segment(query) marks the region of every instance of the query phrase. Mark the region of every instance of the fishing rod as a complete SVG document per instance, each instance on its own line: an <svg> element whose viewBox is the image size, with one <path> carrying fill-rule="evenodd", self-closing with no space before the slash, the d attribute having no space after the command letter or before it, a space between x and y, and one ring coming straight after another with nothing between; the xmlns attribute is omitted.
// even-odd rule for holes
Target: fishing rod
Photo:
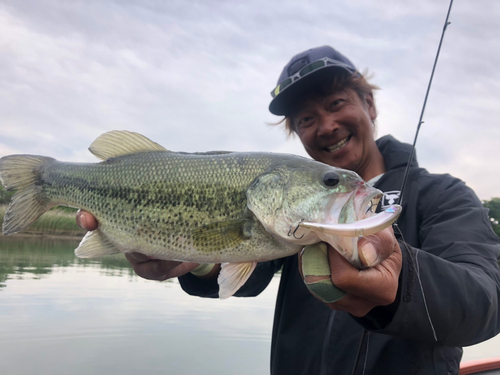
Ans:
<svg viewBox="0 0 500 375"><path fill-rule="evenodd" d="M430 78L424 100L423 105L421 112L414 139L411 152L409 158L405 171L400 191L400 200L399 204L402 205L403 197L403 193L406 186L407 181L411 164L414 158L416 144L421 126L424 123L423 118L427 102L433 79L435 71L439 57L442 44L447 26L452 22L448 22L453 2L453 0L450 0L450 3L442 32L438 48L434 62Z"/></svg>
<svg viewBox="0 0 500 375"><path fill-rule="evenodd" d="M423 117L428 97L439 56L442 44L447 27L450 23L449 18L453 2L453 0L450 0L450 3L440 40L434 63L424 101L412 148L403 179L400 195L400 200L399 204L402 205L403 197L403 192L406 186L407 181L411 164L413 160L415 152L415 148L420 128L423 122ZM398 225L399 217L393 225L402 238L405 249L407 251L416 275L422 295L424 305L431 329L432 329L433 335L436 342L438 341L437 335L429 312L428 308L422 283L420 278L417 258L414 256L404 238L403 234Z"/></svg>
<svg viewBox="0 0 500 375"><path fill-rule="evenodd" d="M453 0L450 0L450 3L442 32L431 74L424 100L411 151L405 171L400 191L400 198L399 205L402 206L403 198L403 193L406 186L411 165L415 154L416 144L421 126L424 123L423 118L431 86L439 57L442 44L447 26L452 22L449 22L449 18L451 11ZM425 297L425 295L419 274L419 270L417 266L417 259L413 257L412 253L408 246L398 225L399 217L393 225L396 230L398 231L402 238L404 246L411 260L412 265L415 271L423 297L423 301L428 319L432 330L435 341L438 341L437 336L428 308ZM361 360L362 348L365 347L364 365L362 369L362 374L366 373L365 372L368 355L368 347L370 332L365 329L364 328L363 333L356 355L351 375L356 373Z"/></svg>

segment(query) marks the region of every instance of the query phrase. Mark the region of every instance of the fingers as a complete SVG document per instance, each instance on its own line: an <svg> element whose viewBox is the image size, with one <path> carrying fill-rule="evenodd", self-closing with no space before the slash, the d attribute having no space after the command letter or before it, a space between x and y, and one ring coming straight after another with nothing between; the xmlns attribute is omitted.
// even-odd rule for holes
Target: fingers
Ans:
<svg viewBox="0 0 500 375"><path fill-rule="evenodd" d="M337 251L328 244L326 253L317 252L316 260L310 264L312 258L303 256L311 246L307 246L304 250L304 254L299 254L299 270L309 290L314 295L333 309L345 311L355 316L361 317L365 315L376 306L385 306L391 304L396 298L402 263L401 249L390 227L376 234L362 239L358 243L361 262L368 268L359 270L350 263ZM333 289L345 292L344 296L333 301L328 299ZM326 243L323 247L315 245L318 249L325 249ZM325 272L324 267L329 267L329 272Z"/></svg>
<svg viewBox="0 0 500 375"><path fill-rule="evenodd" d="M76 222L79 227L86 230L91 231L97 229L98 225L97 221L93 215L86 211L82 210L78 210L77 214L76 215Z"/></svg>
<svg viewBox="0 0 500 375"><path fill-rule="evenodd" d="M393 302L396 296L398 287L399 276L401 265L400 251L398 256L397 252L378 265L374 267L359 270L354 267L347 261L333 248L329 248L329 261L331 269L331 278L333 283L339 288L343 290L349 295L359 297L376 305L384 306Z"/></svg>
<svg viewBox="0 0 500 375"><path fill-rule="evenodd" d="M198 266L198 263L192 263L172 261L153 259L151 259L147 256L140 253L134 252L125 254L127 259L131 264L136 274L145 279L163 281L172 278L182 276Z"/></svg>
<svg viewBox="0 0 500 375"><path fill-rule="evenodd" d="M326 243L321 243L314 245L306 246L299 255L299 271L304 280L306 286L309 290L316 298L325 303L331 308L335 310L345 311L355 316L360 317L365 315L378 304L374 302L370 301L365 298L352 294L348 294L335 285L331 273L333 269L340 269L347 267L355 272L360 272L343 258L336 250L329 246L328 251ZM341 260L342 264L338 266L330 268L329 263L329 257L334 262ZM349 286L349 282L348 278L353 276L346 275L345 285ZM331 257L327 252L335 254ZM325 250L324 255L321 253Z"/></svg>
<svg viewBox="0 0 500 375"><path fill-rule="evenodd" d="M125 256L126 258L131 264L133 266L136 264L142 263L150 260L152 259L144 254L137 252L132 252L130 253L125 253Z"/></svg>

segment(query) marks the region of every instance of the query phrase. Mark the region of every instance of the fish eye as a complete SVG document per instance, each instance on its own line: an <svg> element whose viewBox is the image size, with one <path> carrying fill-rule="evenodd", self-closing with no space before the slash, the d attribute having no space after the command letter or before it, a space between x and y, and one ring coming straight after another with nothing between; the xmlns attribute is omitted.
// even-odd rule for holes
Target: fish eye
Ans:
<svg viewBox="0 0 500 375"><path fill-rule="evenodd" d="M340 179L339 175L336 173L332 171L329 171L324 174L322 179L325 186L330 187L334 187L339 183Z"/></svg>

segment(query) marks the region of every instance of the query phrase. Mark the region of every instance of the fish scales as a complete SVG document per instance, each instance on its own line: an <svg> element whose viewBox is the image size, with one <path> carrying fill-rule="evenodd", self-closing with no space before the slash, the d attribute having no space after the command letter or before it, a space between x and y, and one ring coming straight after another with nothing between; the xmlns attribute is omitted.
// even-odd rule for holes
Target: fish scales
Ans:
<svg viewBox="0 0 500 375"><path fill-rule="evenodd" d="M92 212L99 222L101 230L122 247L128 249L148 249L147 254L154 257L184 261L213 262L222 259L226 261L242 261L255 258L264 259L269 256L270 244L287 254L296 250L286 247L269 234L248 210L245 192L255 177L274 165L280 165L286 162L282 157L263 153L231 153L216 155L195 155L166 152L151 152L114 158L98 164L83 164L55 162L47 165L42 174L44 194L54 203L79 207ZM233 246L235 236L218 236L210 242L193 244L192 231L202 226L232 220L246 220L246 237L252 239ZM219 243L225 239L226 243Z"/></svg>

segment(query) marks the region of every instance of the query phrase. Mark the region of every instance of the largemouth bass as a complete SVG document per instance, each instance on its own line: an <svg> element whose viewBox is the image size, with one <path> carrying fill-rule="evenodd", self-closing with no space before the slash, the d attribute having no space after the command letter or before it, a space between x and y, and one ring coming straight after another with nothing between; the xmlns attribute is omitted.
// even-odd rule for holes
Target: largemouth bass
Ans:
<svg viewBox="0 0 500 375"><path fill-rule="evenodd" d="M81 208L93 214L99 222L99 227L85 236L75 252L78 257L97 257L109 254L137 252L159 259L206 263L224 263L219 280L221 297L229 297L247 280L258 262L285 257L297 253L305 245L326 241L338 250L352 263L361 266L357 252L357 236L375 233L390 225L399 215L400 207L394 206L391 211L373 215L373 209L381 195L380 191L369 186L354 172L336 168L298 156L281 154L224 152L192 153L171 152L139 134L123 131L112 131L97 138L88 149L104 162L96 163L64 163L48 157L29 155L13 155L0 158L0 179L7 190L17 190L5 215L3 229L5 235L20 232L51 207L61 205Z"/></svg>

